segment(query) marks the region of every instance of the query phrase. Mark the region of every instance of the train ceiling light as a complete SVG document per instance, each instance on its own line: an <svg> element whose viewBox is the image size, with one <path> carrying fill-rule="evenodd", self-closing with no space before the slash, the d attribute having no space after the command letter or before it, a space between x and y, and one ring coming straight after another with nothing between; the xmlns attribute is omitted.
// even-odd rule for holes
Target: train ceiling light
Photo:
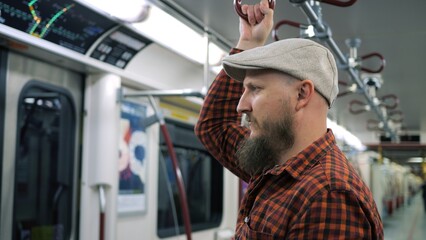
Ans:
<svg viewBox="0 0 426 240"><path fill-rule="evenodd" d="M149 17L145 21L131 24L131 26L143 35L151 39L157 43L167 48L169 48L175 52L197 63L204 64L207 62L207 57L209 58L208 65L213 66L217 65L226 54L227 53L216 44L209 40L209 36L206 32L200 33L198 32L156 6L151 4Z"/></svg>
<svg viewBox="0 0 426 240"><path fill-rule="evenodd" d="M148 16L150 12L150 5L144 0L111 0L107 1L103 0L79 0L86 3L91 6L97 9L109 14L114 17L122 21L127 23L138 22L144 21Z"/></svg>

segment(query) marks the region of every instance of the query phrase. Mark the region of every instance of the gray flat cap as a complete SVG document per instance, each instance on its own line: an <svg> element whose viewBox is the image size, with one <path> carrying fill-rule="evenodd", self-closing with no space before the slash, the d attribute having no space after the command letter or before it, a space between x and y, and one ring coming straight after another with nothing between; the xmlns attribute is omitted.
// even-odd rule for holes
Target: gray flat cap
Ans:
<svg viewBox="0 0 426 240"><path fill-rule="evenodd" d="M267 69L272 69L280 71L292 76L300 80L304 80L308 79L312 81L316 90L328 101L329 107L333 104L338 92L338 74L335 60L331 52L325 47L311 40L297 38L281 40L264 46L244 51L240 53L228 56L223 59L223 67L227 74L238 81L243 81L246 74L246 70Z"/></svg>

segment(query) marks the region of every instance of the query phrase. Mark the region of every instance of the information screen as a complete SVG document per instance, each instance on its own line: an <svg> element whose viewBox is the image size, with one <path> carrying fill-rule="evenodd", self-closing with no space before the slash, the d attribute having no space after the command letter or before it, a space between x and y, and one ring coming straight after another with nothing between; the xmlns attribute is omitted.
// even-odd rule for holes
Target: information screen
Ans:
<svg viewBox="0 0 426 240"><path fill-rule="evenodd" d="M111 33L106 37L96 46L95 50L91 53L91 57L115 66L124 69L128 63L140 50L149 45L152 41L146 38L136 34L123 27L121 27Z"/></svg>
<svg viewBox="0 0 426 240"><path fill-rule="evenodd" d="M85 54L95 40L106 31L116 25L113 21L72 0L0 0L0 23L25 32L35 37L43 39L81 53Z"/></svg>

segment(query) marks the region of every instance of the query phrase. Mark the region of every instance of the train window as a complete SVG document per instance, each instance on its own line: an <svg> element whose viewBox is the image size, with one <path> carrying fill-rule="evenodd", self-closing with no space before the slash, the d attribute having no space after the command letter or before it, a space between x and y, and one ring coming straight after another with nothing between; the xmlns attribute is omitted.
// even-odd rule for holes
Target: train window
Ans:
<svg viewBox="0 0 426 240"><path fill-rule="evenodd" d="M71 234L74 179L75 111L70 97L64 90L42 83L31 81L23 89L20 96L18 110L18 119L15 170L14 200L13 217L13 239L69 239Z"/></svg>
<svg viewBox="0 0 426 240"><path fill-rule="evenodd" d="M167 125L175 148L184 181L191 221L191 227L193 231L198 231L218 227L222 218L223 202L223 168L204 148L195 136L192 126L169 122ZM168 237L184 233L183 221L179 199L178 190L169 155L163 139L161 141L160 164L158 176L158 211L157 233L160 238Z"/></svg>

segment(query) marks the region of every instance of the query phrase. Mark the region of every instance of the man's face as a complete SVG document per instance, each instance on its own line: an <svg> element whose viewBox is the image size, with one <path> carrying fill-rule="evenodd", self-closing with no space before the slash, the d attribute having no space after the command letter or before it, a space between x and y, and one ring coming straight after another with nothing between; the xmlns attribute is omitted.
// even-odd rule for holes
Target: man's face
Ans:
<svg viewBox="0 0 426 240"><path fill-rule="evenodd" d="M291 102L291 96L293 87L290 79L283 79L285 76L277 72L262 71L249 71L244 82L245 90L240 100L237 111L246 114L251 133L248 139L242 143L237 154L239 161L240 167L251 174L255 174L280 163L279 155L291 148L294 143L293 122L293 114Z"/></svg>

